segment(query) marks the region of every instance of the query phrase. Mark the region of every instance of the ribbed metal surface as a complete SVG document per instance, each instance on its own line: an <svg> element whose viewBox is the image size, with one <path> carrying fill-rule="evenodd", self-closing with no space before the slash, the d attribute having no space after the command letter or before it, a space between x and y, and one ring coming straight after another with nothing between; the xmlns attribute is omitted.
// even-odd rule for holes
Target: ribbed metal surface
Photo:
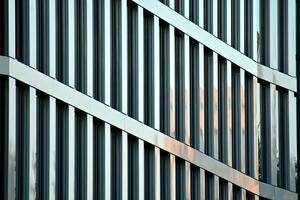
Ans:
<svg viewBox="0 0 300 200"><path fill-rule="evenodd" d="M59 1L25 0L5 0L0 3L0 10L3 15L0 20L0 126L0 157L3 161L0 167L0 199L205 199L296 199L297 139L296 97L297 93L296 64L294 60L296 35L295 30L296 14L293 10L296 2L279 0L275 4L262 0L191 0L187 1L181 0L65 0Z"/></svg>

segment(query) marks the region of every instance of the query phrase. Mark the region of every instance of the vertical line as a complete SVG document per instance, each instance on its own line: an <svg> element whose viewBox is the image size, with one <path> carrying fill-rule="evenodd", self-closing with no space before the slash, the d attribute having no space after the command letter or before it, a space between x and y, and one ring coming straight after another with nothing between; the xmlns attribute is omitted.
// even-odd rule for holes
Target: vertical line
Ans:
<svg viewBox="0 0 300 200"><path fill-rule="evenodd" d="M189 2L189 16L188 18L193 22L198 25L199 25L199 16L201 12L199 12L199 4L202 3L198 1L200 0L191 0L191 2Z"/></svg>
<svg viewBox="0 0 300 200"><path fill-rule="evenodd" d="M122 188L122 199L126 200L127 198L128 200L128 136L126 132L122 131L122 151L122 163L120 167L122 168L122 184L121 182Z"/></svg>
<svg viewBox="0 0 300 200"><path fill-rule="evenodd" d="M123 177L128 174L127 173L127 166L123 165L125 164L125 159L123 163L123 155L125 154L124 151L127 153L127 149L126 150L125 147L127 148L127 143L127 139L124 138L126 134L125 131L123 134L122 130L112 127L111 130L111 175L110 173L111 179L111 194L110 194L112 199L118 199L127 198L127 194L125 193L128 191L124 191L124 190L127 185L127 178L125 183L123 179L127 177ZM123 142L124 144L126 139L126 145L123 149ZM123 189L124 182L126 185Z"/></svg>
<svg viewBox="0 0 300 200"><path fill-rule="evenodd" d="M160 19L159 26L160 31L159 36L160 36L159 40L160 56L159 55L160 63L160 67L159 65L160 71L160 131L168 135L170 135L170 71L169 58L170 54L169 43L169 25L163 21L161 20Z"/></svg>
<svg viewBox="0 0 300 200"><path fill-rule="evenodd" d="M86 19L87 19L85 23L86 23L85 28L82 29L86 29L86 40L87 46L86 55L87 59L86 63L87 73L87 80L86 78L87 84L87 94L92 97L94 89L92 88L94 87L93 82L93 77L94 71L93 64L94 66L93 59L94 61L93 54L93 45L95 41L94 40L94 34L95 28L93 22L93 14L94 16L93 10L94 12L93 5L93 0L87 0L86 7Z"/></svg>
<svg viewBox="0 0 300 200"><path fill-rule="evenodd" d="M98 100L104 103L105 93L105 61L104 57L105 53L105 42L104 38L105 34L105 30L104 23L105 25L104 12L105 12L104 1L97 1L93 0L92 5L93 15L91 20L93 24L93 40L91 45L92 45L93 50L92 55L93 53L93 62L91 67L93 68L93 72L88 68L89 72L88 74L92 73L93 78L93 97ZM90 51L89 54L91 53Z"/></svg>
<svg viewBox="0 0 300 200"><path fill-rule="evenodd" d="M7 0L8 2L8 55L13 58L16 58L16 18L15 1L11 1Z"/></svg>
<svg viewBox="0 0 300 200"><path fill-rule="evenodd" d="M211 6L212 6L211 16L212 20L212 30L213 28L212 32L214 36L218 37L218 16L217 18L218 14L218 0L210 0L212 4Z"/></svg>
<svg viewBox="0 0 300 200"><path fill-rule="evenodd" d="M205 99L205 87L204 89L205 82L205 78L204 72L205 74L204 64L205 56L204 51L204 47L203 45L199 43L199 59L198 57L199 63L199 109L200 117L199 115L200 132L199 143L200 147L200 151L204 152L205 150L205 134L206 136L205 128L205 124L207 119L205 119L205 112L206 108Z"/></svg>
<svg viewBox="0 0 300 200"><path fill-rule="evenodd" d="M292 91L288 91L288 115L289 137L288 135L289 143L288 141L286 145L290 146L289 147L289 150L285 150L289 152L290 156L289 165L288 164L289 169L290 175L286 174L288 175L290 180L288 189L295 192L297 187L296 182L297 177L296 173L297 153L297 148L296 150L297 144L297 133L297 126L296 128L297 121L296 123L297 116L295 106L296 108L296 99L295 95Z"/></svg>
<svg viewBox="0 0 300 200"><path fill-rule="evenodd" d="M69 47L69 37L68 6L68 2L67 0L63 0L56 4L56 16L55 14L56 22L55 20L56 24L55 30L57 30L56 33L54 32L56 39L56 51L53 51L53 49L50 49L50 76L55 76L57 80L66 84L68 84L69 80L69 57L68 53ZM53 7L54 1L49 2L51 3L50 7L52 8ZM53 33L51 32L53 28L51 28L50 31L50 38ZM51 21L53 17L50 13L51 18L50 21ZM53 61L53 56L57 57ZM51 40L50 45L52 45L52 41ZM57 61L54 63L52 62Z"/></svg>
<svg viewBox="0 0 300 200"><path fill-rule="evenodd" d="M17 118L16 120L17 115L16 110L16 82L14 78L8 77L8 145L9 143L8 150L8 182L7 180L8 186L7 185L8 192L7 199L15 199L16 195L15 187L17 182L16 181L17 177L16 176L17 174L15 170L16 168L16 137L16 124Z"/></svg>
<svg viewBox="0 0 300 200"><path fill-rule="evenodd" d="M185 142L185 89L185 60L184 53L185 49L184 42L184 34L176 29L175 34L175 50L174 48L175 54L175 97L176 101L175 108L175 123L176 121L175 130L176 128L175 134L175 138L181 142Z"/></svg>
<svg viewBox="0 0 300 200"><path fill-rule="evenodd" d="M139 139L138 140L138 150L137 148L138 154L138 190L139 188L138 195L138 199L140 200L144 200L144 190L145 192L144 185L144 176L145 178L144 171L144 154L145 156L144 149L144 141Z"/></svg>
<svg viewBox="0 0 300 200"><path fill-rule="evenodd" d="M245 122L246 124L245 117L245 71L242 69L240 69L240 100L239 98L240 104L240 111L241 115L240 116L240 128L241 128L240 132L241 136L240 141L240 145L238 146L242 147L240 149L241 153L240 154L241 158L240 162L241 170L244 174L245 172L245 144L246 140L245 131Z"/></svg>
<svg viewBox="0 0 300 200"><path fill-rule="evenodd" d="M114 0L111 4L111 11L110 15L111 21L111 50L110 48L111 54L111 106L119 111L122 111L123 97L123 84L122 86L124 80L122 78L124 74L122 74L123 67L122 64L122 48L124 48L122 45L122 33L123 35L122 29L123 31L122 25L122 14L124 14L123 4L124 0ZM123 25L128 25L126 24L128 23L124 24ZM127 16L126 19L127 21ZM126 41L126 36L125 39Z"/></svg>
<svg viewBox="0 0 300 200"><path fill-rule="evenodd" d="M199 21L199 26L202 28L204 28L204 15L200 13L204 13L204 8L205 10L204 5L205 0L199 0L199 4L198 7L199 5L198 9L199 11L198 10L199 14L199 17L198 15Z"/></svg>
<svg viewBox="0 0 300 200"><path fill-rule="evenodd" d="M105 104L109 105L110 107L111 103L111 89L110 91L111 85L111 16L111 0L104 0L104 31L105 29L104 36L104 62L105 68L104 72L105 76L105 88L104 86L105 94Z"/></svg>
<svg viewBox="0 0 300 200"><path fill-rule="evenodd" d="M170 154L170 199L176 199L176 162L175 158L176 159L174 155Z"/></svg>
<svg viewBox="0 0 300 200"><path fill-rule="evenodd" d="M255 76L254 78L253 83L253 98L254 104L253 102L254 110L254 139L253 137L254 145L253 143L254 147L254 178L258 179L259 177L259 154L258 156L259 150L259 141L261 121L260 112L260 83L259 85L258 80Z"/></svg>
<svg viewBox="0 0 300 200"><path fill-rule="evenodd" d="M56 189L56 163L56 116L56 99L50 96L49 99L49 178L48 182L49 190L49 199L51 200L55 199Z"/></svg>
<svg viewBox="0 0 300 200"><path fill-rule="evenodd" d="M271 59L274 58L279 58L278 51L278 34L280 30L278 29L278 25L277 21L278 21L279 14L277 11L277 7L278 1L276 1L271 3L270 4L269 12L270 18L270 28L269 26L270 34L269 33L270 41L269 45L270 53L270 66L274 68L275 69L279 69L278 63L279 59ZM288 50L287 48L286 50Z"/></svg>
<svg viewBox="0 0 300 200"><path fill-rule="evenodd" d="M201 167L200 170L200 189L199 187L200 193L200 199L202 200L206 200L205 197L206 197L206 193L204 192L206 192L205 179L205 172Z"/></svg>
<svg viewBox="0 0 300 200"><path fill-rule="evenodd" d="M105 199L110 199L111 197L111 127L109 124L105 123L105 137L105 145L104 149L105 155L104 163L105 179Z"/></svg>
<svg viewBox="0 0 300 200"><path fill-rule="evenodd" d="M56 24L58 21L63 19L57 19L58 14L57 16L58 8L57 1L51 0L47 0L48 6L46 9L49 9L48 14L46 23L49 23L49 25L44 25L48 27L46 28L49 33L46 33L47 37L46 36L45 40L50 40L44 42L48 44L43 47L44 48L48 48L46 52L50 54L46 55L48 56L47 61L47 68L49 75L54 78L56 77L56 73L57 57L60 57L56 55L57 51L57 41L57 28L58 26ZM64 38L64 40L67 40L67 38ZM64 43L66 41L61 41Z"/></svg>
<svg viewBox="0 0 300 200"><path fill-rule="evenodd" d="M169 28L169 42L170 48L169 46L170 52L170 59L169 63L170 67L170 135L171 137L175 137L175 103L176 105L175 96L175 54L175 31L174 27L170 25ZM171 3L170 1L170 5L171 7Z"/></svg>
<svg viewBox="0 0 300 200"><path fill-rule="evenodd" d="M276 160L277 154L277 146L276 139L278 134L277 125L276 111L278 107L276 106L277 104L276 86L272 84L270 84L270 111L269 109L270 115L270 122L271 130L269 140L270 138L270 151L271 157L270 166L269 170L271 170L271 182L273 185L277 185L277 158Z"/></svg>
<svg viewBox="0 0 300 200"><path fill-rule="evenodd" d="M68 0L68 42L68 56L69 60L68 63L68 74L69 86L73 88L75 87L75 41L75 16L75 0Z"/></svg>
<svg viewBox="0 0 300 200"><path fill-rule="evenodd" d="M296 18L297 20L296 13L296 1L290 0L287 1L288 7L287 11L288 15L287 17L288 19L288 34L287 32L288 35L286 39L288 48L284 48L287 49L288 49L288 57L287 61L288 67L288 74L291 76L296 76L296 62L295 58L296 52L296 33L295 29L296 25Z"/></svg>
<svg viewBox="0 0 300 200"><path fill-rule="evenodd" d="M122 112L126 114L128 110L127 105L128 86L127 85L128 70L127 65L127 47L128 49L127 42L127 0L121 0L122 5L121 12L121 21L122 19L121 26L122 27L121 34L122 38L121 39L122 44L121 45L122 50L121 54L122 58L122 68L121 72L122 80L121 92L122 98Z"/></svg>
<svg viewBox="0 0 300 200"><path fill-rule="evenodd" d="M252 18L252 23L253 29L251 33L253 41L257 41L258 37L259 29L259 22L258 18L260 18L255 16L259 16L259 0L253 0L253 14L251 20ZM254 61L258 62L258 42L253 42L253 43L252 52Z"/></svg>
<svg viewBox="0 0 300 200"><path fill-rule="evenodd" d="M156 16L154 16L154 24L153 22L154 30L154 36L153 40L154 46L154 75L153 79L154 83L153 88L154 86L154 128L158 130L159 130L160 126L160 120L161 122L160 115L160 103L161 105L160 98L160 83L159 79L160 75L160 55L159 40L160 36L159 23L159 18Z"/></svg>
<svg viewBox="0 0 300 200"><path fill-rule="evenodd" d="M30 98L29 87L17 81L16 86L17 93L16 91L16 132L16 174L16 186L15 190L17 199L21 198L28 199L31 194L29 190L30 187L34 180L30 178L32 173L29 163L30 164L36 160L31 160L32 158L30 154L32 150L30 147L30 128L31 128L30 124L32 120L30 120L31 117L29 112L30 110L30 103L31 105Z"/></svg>
<svg viewBox="0 0 300 200"><path fill-rule="evenodd" d="M68 148L69 146L68 153L68 177L68 198L69 200L73 200L75 197L75 153L75 111L74 107L70 106L68 106L68 125L69 143Z"/></svg>
<svg viewBox="0 0 300 200"><path fill-rule="evenodd" d="M29 42L30 37L29 33L30 29L29 25L29 0L24 1L22 0L17 0L16 3L16 31L16 59L21 62L25 64L29 65L30 57L29 58L30 48Z"/></svg>
<svg viewBox="0 0 300 200"><path fill-rule="evenodd" d="M87 199L87 146L87 117L86 113L84 113L76 109L75 112L75 194L76 198L83 199Z"/></svg>
<svg viewBox="0 0 300 200"><path fill-rule="evenodd" d="M232 65L232 117L232 161L233 168L238 169L236 170L241 170L241 148L240 144L241 138L241 104L240 97L241 93L240 78L240 69L237 65Z"/></svg>
<svg viewBox="0 0 300 200"><path fill-rule="evenodd" d="M186 195L185 198L186 200L190 200L191 198L191 186L190 182L191 178L191 164L189 162L185 162L185 188L184 187Z"/></svg>
<svg viewBox="0 0 300 200"><path fill-rule="evenodd" d="M190 57L187 59L190 59L190 67L189 65L190 71L190 103L190 145L194 148L199 150L200 144L200 135L201 137L200 128L200 111L201 113L200 106L200 79L199 81L200 76L199 71L200 71L199 66L199 44L196 40L190 39Z"/></svg>
<svg viewBox="0 0 300 200"><path fill-rule="evenodd" d="M138 6L138 32L137 36L138 44L138 117L139 121L144 122L144 11L142 7Z"/></svg>
<svg viewBox="0 0 300 200"><path fill-rule="evenodd" d="M239 49L243 54L245 51L245 38L244 40L245 36L245 10L244 10L245 8L244 3L245 5L245 0L238 0L240 1L239 4L239 8L238 6L239 12L239 17L238 15L239 19L239 45L240 49Z"/></svg>
<svg viewBox="0 0 300 200"><path fill-rule="evenodd" d="M37 44L40 43L41 43L41 41L37 41L37 38L41 37L41 36L43 33L39 31L38 33L37 31L37 27L38 23L37 23L39 19L44 19L39 17L41 17L42 16L38 16L36 12L37 12L36 2L40 3L39 1L31 0L29 2L29 38L30 36L29 41L30 39L29 45L30 51L29 55L30 55L29 61L29 65L34 68L38 67L37 66L37 58L39 59L41 58L37 57ZM41 10L43 8L38 8L38 10ZM40 49L42 53L44 51ZM41 26L40 23L39 26Z"/></svg>
<svg viewBox="0 0 300 200"><path fill-rule="evenodd" d="M184 66L183 64L184 70L184 99L185 97L184 106L184 125L185 139L185 143L188 145L190 145L190 100L190 93L191 95L190 86L190 39L188 35L184 35ZM186 4L186 13L188 9L187 3Z"/></svg>
<svg viewBox="0 0 300 200"><path fill-rule="evenodd" d="M87 14L86 10L87 6L87 2L82 0L75 0L75 61L75 88L79 91L86 94L87 92L87 34L86 30L87 26Z"/></svg>
<svg viewBox="0 0 300 200"><path fill-rule="evenodd" d="M155 165L154 163L155 167L154 171L155 181L155 198L156 200L160 200L161 198L161 189L160 191L161 185L160 186L162 175L160 172L161 172L160 166L161 166L160 160L161 161L160 153L160 149L158 147L154 147L154 159Z"/></svg>
<svg viewBox="0 0 300 200"><path fill-rule="evenodd" d="M35 189L36 185L36 168L32 166L36 166L36 146L37 142L36 135L36 92L34 88L30 87L29 90L29 107L28 112L30 113L29 116L29 149L29 198L31 199L35 199L36 197L36 193Z"/></svg>
<svg viewBox="0 0 300 200"><path fill-rule="evenodd" d="M213 150L212 155L214 155L214 158L219 159L218 156L218 135L219 135L218 118L219 115L218 110L219 105L218 98L218 89L219 91L218 84L219 81L218 76L218 56L214 51L213 54L213 62L212 60L213 67L212 65L213 75L213 98L213 136L212 140Z"/></svg>
<svg viewBox="0 0 300 200"><path fill-rule="evenodd" d="M227 146L227 163L229 166L233 166L232 155L232 140L233 142L232 135L232 110L232 89L233 91L232 84L232 64L227 59L226 63L227 87L226 85L227 91Z"/></svg>
<svg viewBox="0 0 300 200"><path fill-rule="evenodd" d="M93 159L94 157L93 144L93 116L89 115L87 115L87 133L86 131L87 137L87 151L86 149L87 157L87 195L86 199L92 199L94 198L93 194L93 180L95 176L95 172L93 171L93 167L95 160Z"/></svg>

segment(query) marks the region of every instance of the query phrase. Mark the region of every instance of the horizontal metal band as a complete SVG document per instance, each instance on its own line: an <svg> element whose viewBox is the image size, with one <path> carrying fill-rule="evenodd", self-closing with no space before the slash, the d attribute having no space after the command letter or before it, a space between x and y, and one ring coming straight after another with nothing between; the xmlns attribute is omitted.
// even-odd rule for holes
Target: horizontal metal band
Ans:
<svg viewBox="0 0 300 200"><path fill-rule="evenodd" d="M35 69L21 63L14 59L8 57L0 56L0 74L6 75L25 83L47 94L89 114L103 121L143 140L185 160L230 182L255 194L270 199L296 199L298 194L259 181L240 172L212 158L197 150L178 141L173 138L166 135L122 113L117 111L106 105L64 84L59 82L51 77L41 73Z"/></svg>
<svg viewBox="0 0 300 200"><path fill-rule="evenodd" d="M245 70L258 78L274 84L292 91L297 92L297 80L296 78L280 72L276 70L258 63L240 52L229 45L208 32L196 24L192 22L172 9L157 0L131 0L136 3L145 9L162 19L168 23L196 40L202 44L233 63L239 66Z"/></svg>

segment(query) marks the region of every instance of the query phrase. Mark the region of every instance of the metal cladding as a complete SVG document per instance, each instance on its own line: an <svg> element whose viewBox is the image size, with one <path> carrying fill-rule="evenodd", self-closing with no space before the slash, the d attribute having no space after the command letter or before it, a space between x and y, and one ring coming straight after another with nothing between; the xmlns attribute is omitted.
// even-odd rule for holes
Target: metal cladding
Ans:
<svg viewBox="0 0 300 200"><path fill-rule="evenodd" d="M297 188L297 120L296 103L297 89L296 66L296 22L295 1L277 0L275 4L264 0L32 0L1 0L0 8L0 69L0 160L5 161L0 163L0 199L192 199L210 200L217 199L298 199Z"/></svg>

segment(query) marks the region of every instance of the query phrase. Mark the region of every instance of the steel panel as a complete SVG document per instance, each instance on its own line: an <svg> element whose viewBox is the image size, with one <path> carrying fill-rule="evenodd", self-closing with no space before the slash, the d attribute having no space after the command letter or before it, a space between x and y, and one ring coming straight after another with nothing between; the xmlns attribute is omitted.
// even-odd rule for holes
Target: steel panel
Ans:
<svg viewBox="0 0 300 200"><path fill-rule="evenodd" d="M69 51L68 60L69 67L68 65L69 78L68 76L69 83L68 85L73 88L75 87L75 16L75 3L74 1L76 0L69 0L68 3L68 46L68 53Z"/></svg>
<svg viewBox="0 0 300 200"><path fill-rule="evenodd" d="M36 167L32 167L37 165L36 155L37 153L37 148L36 150L37 144L37 137L36 122L37 118L36 113L36 97L36 90L30 86L29 91L29 141L29 190L29 198L31 199L35 199L37 194L36 189L37 191L36 184L36 176L37 172Z"/></svg>
<svg viewBox="0 0 300 200"><path fill-rule="evenodd" d="M187 19L158 1L132 0L133 1L151 12L172 25L173 26L201 43L205 46L209 47L213 51L229 60L233 63L239 66L250 73L264 80L275 84L293 91L297 91L296 79L285 74L279 72L263 65L258 63L244 55L240 52L236 50L217 38Z"/></svg>
<svg viewBox="0 0 300 200"><path fill-rule="evenodd" d="M56 2L58 1L48 0L49 6L49 48L49 75L54 78L56 78L56 57L57 49L56 45L57 41L56 34Z"/></svg>
<svg viewBox="0 0 300 200"><path fill-rule="evenodd" d="M69 153L68 157L69 159L68 166L69 166L68 173L69 171L68 180L68 192L69 200L71 200L75 199L75 177L74 179L75 173L75 111L74 107L70 106L68 106L68 122L69 128L68 126L69 136L69 150L68 148Z"/></svg>
<svg viewBox="0 0 300 200"><path fill-rule="evenodd" d="M55 197L56 191L56 99L52 97L49 97L49 128L50 126L49 133L49 180L49 200L55 200L56 196Z"/></svg>
<svg viewBox="0 0 300 200"><path fill-rule="evenodd" d="M69 104L91 115L103 120L108 123L152 144L195 165L200 167L253 193L261 195L267 198L271 197L279 188L260 182L241 173L190 147L166 135L143 124L113 109L102 103L95 100L90 97L79 92L43 74L34 69L27 66L13 59L5 57L0 57L0 62L5 64L2 68L10 68L0 72L8 72L8 75L21 81L56 98ZM296 194L285 190L284 193L292 198L296 197ZM70 120L70 127L74 127L74 121ZM70 145L71 150L75 146ZM75 141L71 138L71 143ZM70 160L70 164L74 161ZM72 160L72 155L69 156ZM36 77L33 80L32 77ZM71 116L70 119L74 119Z"/></svg>
<svg viewBox="0 0 300 200"><path fill-rule="evenodd" d="M138 101L138 117L139 121L144 122L144 12L142 7L138 6L138 96L139 94Z"/></svg>

